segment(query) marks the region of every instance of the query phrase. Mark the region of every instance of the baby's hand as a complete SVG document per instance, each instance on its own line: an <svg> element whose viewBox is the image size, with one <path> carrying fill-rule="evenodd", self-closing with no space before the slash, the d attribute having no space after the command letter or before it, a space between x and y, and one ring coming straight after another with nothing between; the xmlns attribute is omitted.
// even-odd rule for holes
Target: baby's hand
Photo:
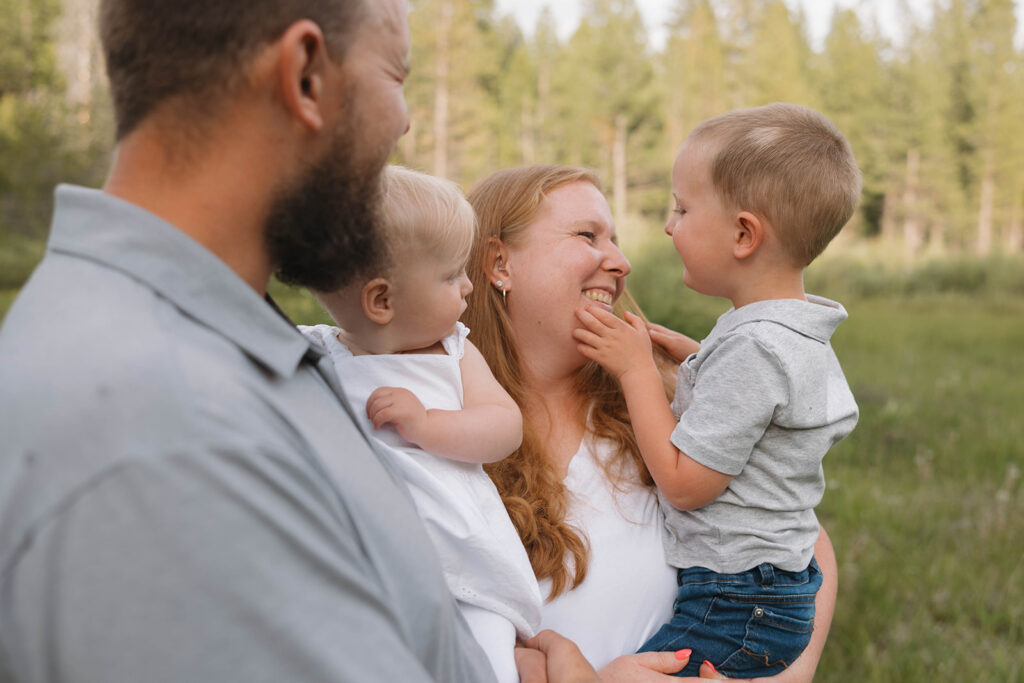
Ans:
<svg viewBox="0 0 1024 683"><path fill-rule="evenodd" d="M586 357L597 362L615 377L621 380L623 374L630 370L652 363L652 343L643 320L634 314L627 312L625 322L611 313L596 306L589 306L577 311L577 316L584 327L573 331L574 338L580 343L578 347L581 353Z"/></svg>
<svg viewBox="0 0 1024 683"><path fill-rule="evenodd" d="M373 392L367 400L366 412L376 430L387 424L392 424L405 440L418 445L427 421L427 414L423 405L417 397L407 389L396 387L380 387Z"/></svg>
<svg viewBox="0 0 1024 683"><path fill-rule="evenodd" d="M652 341L660 346L671 356L681 363L690 355L699 351L700 346L698 342L687 336L658 324L649 324L649 334Z"/></svg>

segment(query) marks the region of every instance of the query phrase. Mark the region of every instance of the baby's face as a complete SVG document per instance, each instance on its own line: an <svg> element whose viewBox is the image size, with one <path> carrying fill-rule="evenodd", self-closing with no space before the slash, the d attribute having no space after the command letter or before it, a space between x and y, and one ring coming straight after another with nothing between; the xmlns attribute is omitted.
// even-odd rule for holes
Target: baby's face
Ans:
<svg viewBox="0 0 1024 683"><path fill-rule="evenodd" d="M422 249L410 248L398 258L391 279L394 288L392 301L395 311L393 324L403 351L429 348L454 332L456 323L466 308L466 299L473 287L465 271L466 259L461 255L442 255L427 253Z"/></svg>
<svg viewBox="0 0 1024 683"><path fill-rule="evenodd" d="M710 169L711 150L705 145L688 142L681 147L674 163L672 173L674 206L665 228L682 260L684 267L683 283L696 291L712 296L726 296L730 285L727 278L732 262L732 239L735 216L723 205L711 182Z"/></svg>

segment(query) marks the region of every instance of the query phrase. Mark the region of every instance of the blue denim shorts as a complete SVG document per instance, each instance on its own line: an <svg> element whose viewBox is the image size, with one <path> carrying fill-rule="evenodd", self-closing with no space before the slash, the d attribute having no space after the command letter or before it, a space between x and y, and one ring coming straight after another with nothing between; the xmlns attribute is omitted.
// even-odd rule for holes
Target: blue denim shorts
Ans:
<svg viewBox="0 0 1024 683"><path fill-rule="evenodd" d="M693 651L689 665L676 676L696 676L701 662L708 659L722 674L732 677L760 677L773 675L787 668L807 646L813 629L815 609L814 600L822 581L820 568L813 558L809 566L801 572L785 572L767 563L738 574L720 574L698 567L678 570L679 587L671 621L662 626L638 651L672 651L688 648Z"/></svg>

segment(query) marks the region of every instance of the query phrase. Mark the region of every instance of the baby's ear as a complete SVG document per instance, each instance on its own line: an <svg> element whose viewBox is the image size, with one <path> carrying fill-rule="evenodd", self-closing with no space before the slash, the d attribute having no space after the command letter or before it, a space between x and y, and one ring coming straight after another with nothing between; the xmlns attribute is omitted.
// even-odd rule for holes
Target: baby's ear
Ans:
<svg viewBox="0 0 1024 683"><path fill-rule="evenodd" d="M762 218L749 211L742 211L737 216L735 221L733 250L734 256L738 259L746 259L756 252L765 239L766 224Z"/></svg>
<svg viewBox="0 0 1024 683"><path fill-rule="evenodd" d="M377 277L366 283L361 290L361 302L364 313L369 320L380 325L386 325L392 320L394 313L392 298L394 293L392 286L388 279L381 277Z"/></svg>

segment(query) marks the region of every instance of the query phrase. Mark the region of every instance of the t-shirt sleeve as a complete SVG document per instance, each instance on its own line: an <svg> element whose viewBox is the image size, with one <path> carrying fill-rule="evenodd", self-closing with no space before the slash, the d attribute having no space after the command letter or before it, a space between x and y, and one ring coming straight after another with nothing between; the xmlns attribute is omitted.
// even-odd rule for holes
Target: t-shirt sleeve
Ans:
<svg viewBox="0 0 1024 683"><path fill-rule="evenodd" d="M750 336L734 334L723 340L706 356L696 370L692 399L671 436L672 443L689 457L701 464L722 473L735 476L744 468L756 443L760 440L778 408L786 406L789 390L787 377L779 360L771 351Z"/></svg>

